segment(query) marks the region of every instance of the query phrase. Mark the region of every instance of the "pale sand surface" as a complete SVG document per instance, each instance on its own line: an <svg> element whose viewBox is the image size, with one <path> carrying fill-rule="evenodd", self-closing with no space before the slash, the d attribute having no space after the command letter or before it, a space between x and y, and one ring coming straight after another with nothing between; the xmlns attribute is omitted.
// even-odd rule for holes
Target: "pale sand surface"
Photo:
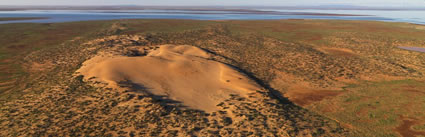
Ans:
<svg viewBox="0 0 425 137"><path fill-rule="evenodd" d="M257 90L261 90L260 86L246 76L235 69L217 61L209 60L211 55L203 50L196 47L183 45L179 46L169 45L164 45L150 52L145 56L130 57L119 55L99 55L85 62L78 72L84 75L85 79L88 79L100 82L107 83L107 86L115 89L138 90L142 88L155 95L161 96L165 96L173 100L178 101L191 108L198 109L208 112L217 111L216 105L228 98L230 94L236 94L242 96ZM122 83L133 86L129 87L124 87Z"/></svg>

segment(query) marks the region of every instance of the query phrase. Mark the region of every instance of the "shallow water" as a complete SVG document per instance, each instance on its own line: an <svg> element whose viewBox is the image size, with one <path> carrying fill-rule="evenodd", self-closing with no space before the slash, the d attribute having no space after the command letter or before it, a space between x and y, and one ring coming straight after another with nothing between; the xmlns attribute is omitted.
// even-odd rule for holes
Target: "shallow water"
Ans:
<svg viewBox="0 0 425 137"><path fill-rule="evenodd" d="M425 11L385 11L363 10L289 10L257 9L264 11L274 11L274 13L266 13L235 11L201 11L179 10L114 10L38 10L12 11L0 11L0 17L47 17L48 19L25 20L5 21L0 21L0 24L11 23L44 23L67 22L79 21L102 20L125 19L184 19L207 20L262 20L285 19L324 19L347 20L366 20L383 21L406 22L420 24L425 24ZM299 15L296 13L307 13L305 12L312 13L348 14L363 15L361 16L347 16L313 15Z"/></svg>
<svg viewBox="0 0 425 137"><path fill-rule="evenodd" d="M364 18L367 20L387 21L396 22L405 22L419 24L425 24L425 10L272 10L274 11L287 12L285 11L298 12L303 12L322 13L343 14L348 14L365 15L369 15L378 18Z"/></svg>
<svg viewBox="0 0 425 137"><path fill-rule="evenodd" d="M421 52L425 53L425 48L417 47L399 47L399 48L407 50Z"/></svg>

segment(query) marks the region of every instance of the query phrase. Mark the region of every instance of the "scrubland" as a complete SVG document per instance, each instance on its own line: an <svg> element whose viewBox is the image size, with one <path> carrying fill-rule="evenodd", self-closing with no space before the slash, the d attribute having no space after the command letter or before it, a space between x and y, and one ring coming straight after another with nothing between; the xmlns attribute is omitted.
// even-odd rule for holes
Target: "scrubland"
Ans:
<svg viewBox="0 0 425 137"><path fill-rule="evenodd" d="M425 54L396 48L401 46L425 47L425 31L418 25L402 23L390 23L367 21L297 20L255 21L205 21L183 20L118 20L49 24L0 24L0 69L0 86L1 96L0 119L0 135L5 136L83 135L92 136L156 136L160 135L179 136L261 136L407 136L424 135L425 119L424 111L425 81ZM194 109L183 109L177 101L150 94L147 90L119 90L108 87L97 86L96 81L87 80L76 72L88 60L105 51L116 50L122 55L130 57L147 55L140 52L134 52L131 47L148 48L166 44L196 46L212 55L209 59L229 66L244 74L263 88L246 96L233 94L216 106L220 109L212 113Z"/></svg>

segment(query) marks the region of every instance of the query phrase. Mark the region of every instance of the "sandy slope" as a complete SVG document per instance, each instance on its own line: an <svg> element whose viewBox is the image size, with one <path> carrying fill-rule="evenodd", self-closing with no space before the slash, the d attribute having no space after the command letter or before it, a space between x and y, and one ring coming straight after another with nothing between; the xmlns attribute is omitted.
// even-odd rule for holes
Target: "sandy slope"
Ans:
<svg viewBox="0 0 425 137"><path fill-rule="evenodd" d="M145 89L154 95L163 96L176 101L182 102L185 106L210 112L217 110L216 105L228 98L230 94L236 94L244 97L246 94L261 89L258 85L243 74L232 68L224 64L214 61L208 59L211 55L201 49L190 46L182 46L164 45L150 52L145 56L130 57L113 55L115 56L97 56L85 62L79 71L87 79L91 79L101 82L108 83L108 86L117 89L124 89L124 85L133 90Z"/></svg>

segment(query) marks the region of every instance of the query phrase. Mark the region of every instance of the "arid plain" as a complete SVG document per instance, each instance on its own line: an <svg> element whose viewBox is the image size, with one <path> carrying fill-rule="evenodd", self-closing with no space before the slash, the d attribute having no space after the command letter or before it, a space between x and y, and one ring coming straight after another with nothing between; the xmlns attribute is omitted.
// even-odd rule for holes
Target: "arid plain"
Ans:
<svg viewBox="0 0 425 137"><path fill-rule="evenodd" d="M425 47L425 30L423 26L405 23L395 23L367 21L301 20L237 21L157 20L115 20L111 21L94 21L62 23L28 24L0 24L0 89L1 93L0 116L0 136L210 136L410 136L425 136L425 53L406 50L398 47Z"/></svg>

